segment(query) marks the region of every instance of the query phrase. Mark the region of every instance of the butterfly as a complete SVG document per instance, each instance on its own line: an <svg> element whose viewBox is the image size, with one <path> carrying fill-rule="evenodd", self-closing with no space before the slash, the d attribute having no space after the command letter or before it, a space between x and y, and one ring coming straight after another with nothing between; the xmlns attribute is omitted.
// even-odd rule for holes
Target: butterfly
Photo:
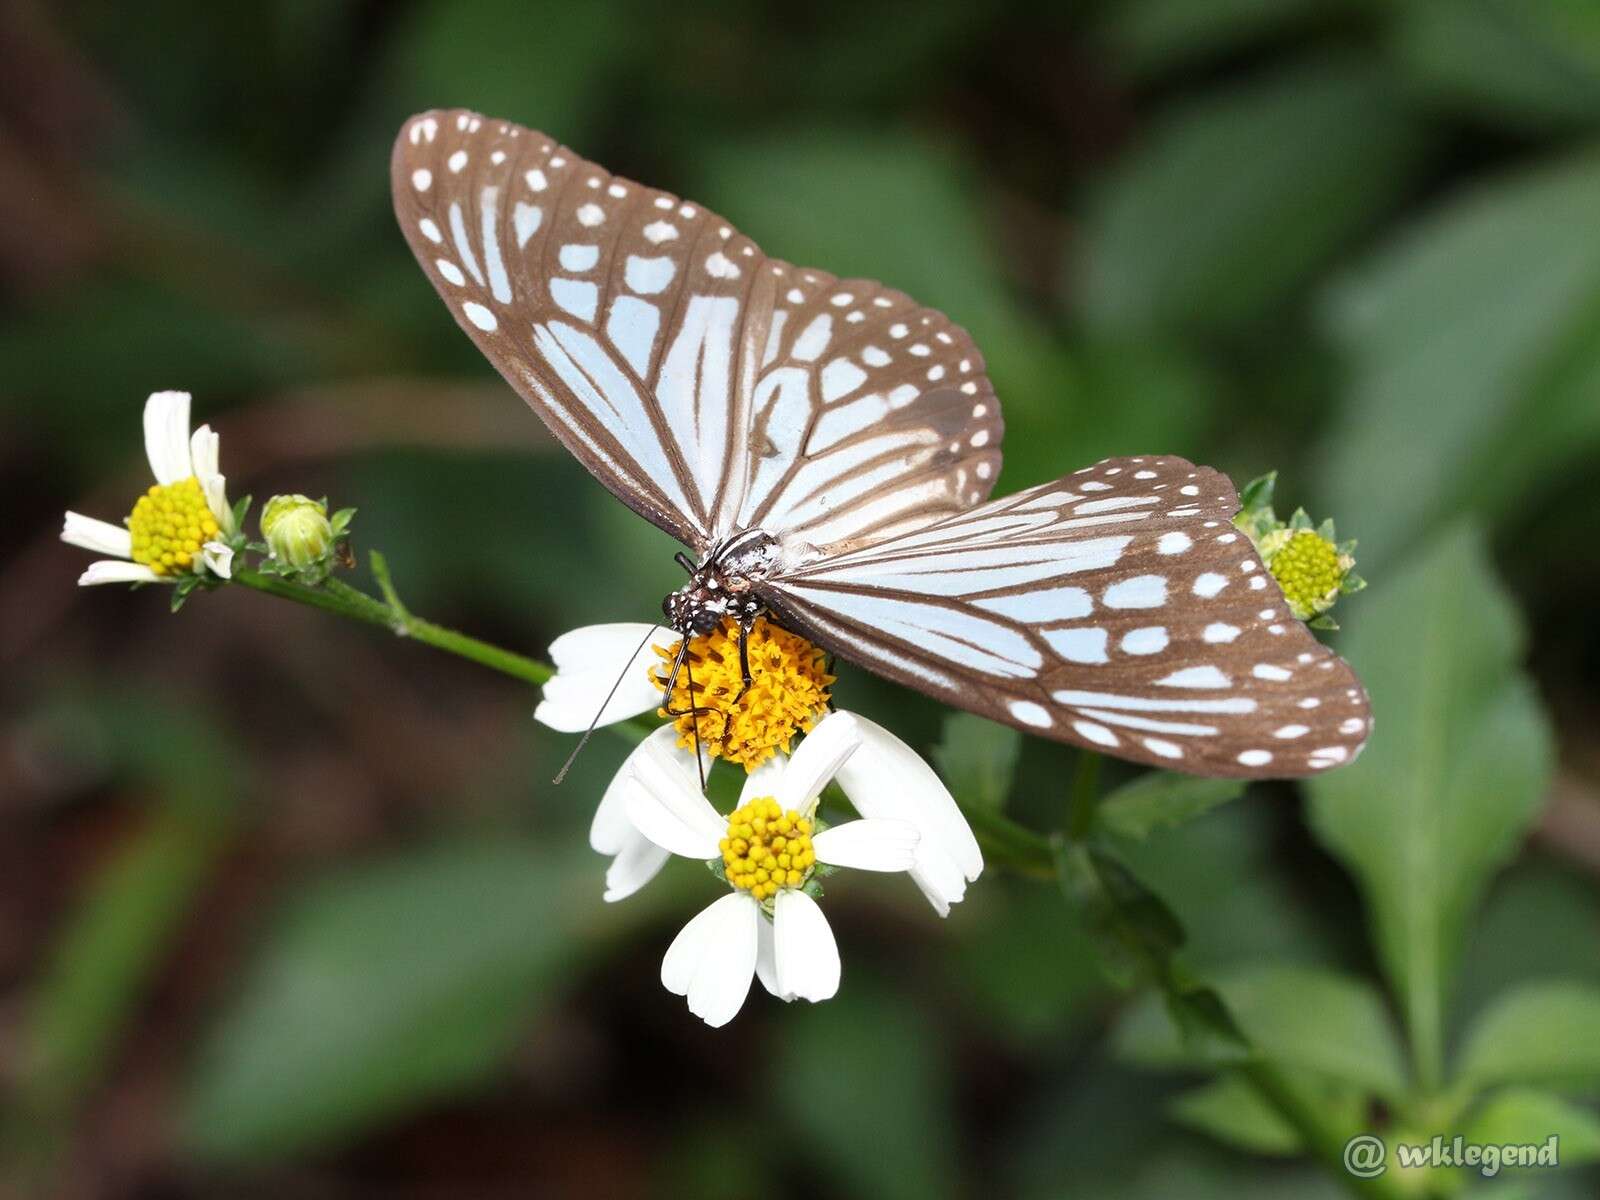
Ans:
<svg viewBox="0 0 1600 1200"><path fill-rule="evenodd" d="M422 113L404 124L391 155L396 217L417 260L465 332L564 445L624 503L689 547L691 577L663 606L683 642L734 617L744 630L762 613L849 661L950 704L1035 734L1190 774L1244 777L1298 777L1350 761L1371 730L1368 697L1353 671L1296 621L1248 538L1230 523L1240 503L1226 476L1169 454L1114 458L997 500L988 498L1001 463L1001 409L973 340L945 316L886 286L774 260L709 209L611 174L536 131L465 110Z"/></svg>

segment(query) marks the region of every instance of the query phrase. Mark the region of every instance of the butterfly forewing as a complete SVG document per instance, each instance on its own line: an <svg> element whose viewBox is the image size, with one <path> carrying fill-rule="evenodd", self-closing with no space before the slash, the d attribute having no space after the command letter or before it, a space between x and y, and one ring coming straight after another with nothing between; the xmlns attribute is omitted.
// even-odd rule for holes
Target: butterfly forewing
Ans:
<svg viewBox="0 0 1600 1200"><path fill-rule="evenodd" d="M1247 538L1230 524L1238 501L1226 477L1176 457L1117 458L859 551L806 564L768 585L772 602L790 620L845 656L937 697L1028 731L1162 766L1215 775L1286 776L1310 773L1349 761L1364 743L1370 724L1367 696L1352 672L1297 621Z"/></svg>
<svg viewBox="0 0 1600 1200"><path fill-rule="evenodd" d="M800 553L858 546L960 511L987 497L999 466L1000 414L980 356L967 335L947 318L869 280L847 280L768 258L722 219L695 204L614 176L533 130L462 111L424 113L408 122L396 142L391 169L396 212L409 245L464 330L574 454L631 507L700 552L736 530L760 525Z"/></svg>

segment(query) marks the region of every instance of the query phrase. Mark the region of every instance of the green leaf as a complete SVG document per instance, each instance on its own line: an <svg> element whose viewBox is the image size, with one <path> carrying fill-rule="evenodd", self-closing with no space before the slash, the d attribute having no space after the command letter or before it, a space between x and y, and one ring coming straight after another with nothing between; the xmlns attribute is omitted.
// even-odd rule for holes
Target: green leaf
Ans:
<svg viewBox="0 0 1600 1200"><path fill-rule="evenodd" d="M1096 35L1105 55L1133 77L1144 78L1225 55L1327 14L1334 5L1328 0L1123 0L1105 7Z"/></svg>
<svg viewBox="0 0 1600 1200"><path fill-rule="evenodd" d="M1109 832L1133 839L1143 839L1156 829L1179 825L1241 795L1245 785L1240 780L1210 779L1151 771L1114 790L1098 804L1095 820Z"/></svg>
<svg viewBox="0 0 1600 1200"><path fill-rule="evenodd" d="M1393 38L1397 61L1421 91L1494 124L1523 134L1547 130L1600 124L1600 8L1567 0L1417 0L1395 8L1398 19Z"/></svg>
<svg viewBox="0 0 1600 1200"><path fill-rule="evenodd" d="M1309 780L1311 824L1320 841L1355 875L1364 894L1381 961L1400 1001L1416 1053L1420 1083L1431 1088L1440 1082L1446 1000L1469 916L1490 878L1511 857L1538 810L1551 764L1551 734L1531 687L1518 666L1524 640L1516 613L1490 570L1480 540L1469 528L1455 528L1437 539L1370 598L1342 646L1370 689L1377 730L1360 761Z"/></svg>
<svg viewBox="0 0 1600 1200"><path fill-rule="evenodd" d="M1169 1114L1181 1124L1251 1153L1279 1156L1293 1156L1303 1152L1304 1145L1299 1135L1261 1095L1257 1090L1233 1075L1224 1075L1176 1097L1168 1107Z"/></svg>
<svg viewBox="0 0 1600 1200"><path fill-rule="evenodd" d="M1589 236L1600 201L1600 154L1591 152L1473 186L1388 245L1328 296L1323 322L1345 358L1349 380L1345 409L1323 458L1328 507L1344 529L1360 536L1365 567L1387 563L1426 531L1465 511L1495 518L1526 510L1534 492L1560 478L1561 468L1600 443L1600 407L1593 399L1600 382L1600 240Z"/></svg>
<svg viewBox="0 0 1600 1200"><path fill-rule="evenodd" d="M279 916L230 1009L208 1039L182 1104L183 1138L201 1156L214 1159L261 1159L285 1156L339 1141L377 1122L483 1080L517 1043L534 1009L572 961L576 913L595 910L592 856L562 858L499 843L442 845L345 870L293 895Z"/></svg>
<svg viewBox="0 0 1600 1200"><path fill-rule="evenodd" d="M1274 76L1192 103L1146 133L1132 157L1114 172L1090 215L1083 239L1082 304L1091 323L1106 330L1235 329L1268 315L1400 196L1421 158L1419 131L1383 76L1364 63L1335 62L1295 66Z"/></svg>
<svg viewBox="0 0 1600 1200"><path fill-rule="evenodd" d="M1082 912L1085 930L1096 944L1109 977L1125 987L1156 974L1185 941L1182 926L1162 900L1143 886L1126 866L1102 850L1081 843L1061 846L1056 855L1058 875L1064 893Z"/></svg>
<svg viewBox="0 0 1600 1200"><path fill-rule="evenodd" d="M1570 981L1526 982L1493 1003L1478 1019L1467 1036L1460 1055L1459 1074L1464 1082L1478 1088L1501 1083L1535 1083L1592 1089L1600 1085L1600 985Z"/></svg>
<svg viewBox="0 0 1600 1200"><path fill-rule="evenodd" d="M1406 1088L1400 1046L1389 1013L1377 991L1367 982L1321 968L1259 965L1217 976L1217 989L1249 1042L1273 1063L1360 1087L1364 1092L1397 1098ZM1131 1008L1115 1035L1118 1052L1129 1061L1153 1068L1196 1067L1207 1065L1176 1037L1151 999Z"/></svg>
<svg viewBox="0 0 1600 1200"><path fill-rule="evenodd" d="M1489 1100L1474 1114L1463 1133L1465 1141L1482 1145L1542 1146L1553 1137L1557 1140L1554 1152L1562 1169L1600 1161L1600 1117L1592 1110L1576 1106L1557 1095L1531 1088L1514 1088L1501 1091Z"/></svg>
<svg viewBox="0 0 1600 1200"><path fill-rule="evenodd" d="M1010 790L1022 738L1018 731L971 714L955 713L945 719L942 741L933 749L933 757L947 786L963 803L1000 810Z"/></svg>

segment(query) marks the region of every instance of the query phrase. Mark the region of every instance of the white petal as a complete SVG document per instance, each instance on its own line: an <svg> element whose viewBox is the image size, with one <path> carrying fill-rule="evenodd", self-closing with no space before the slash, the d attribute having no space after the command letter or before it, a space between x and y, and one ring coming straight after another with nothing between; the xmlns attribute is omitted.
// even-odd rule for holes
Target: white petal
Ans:
<svg viewBox="0 0 1600 1200"><path fill-rule="evenodd" d="M119 560L102 560L92 563L80 576L77 583L81 586L122 583L157 582L162 579L145 565Z"/></svg>
<svg viewBox="0 0 1600 1200"><path fill-rule="evenodd" d="M819 862L841 867L884 872L909 871L914 866L919 833L915 826L903 820L876 818L849 821L825 830L813 837L813 848Z"/></svg>
<svg viewBox="0 0 1600 1200"><path fill-rule="evenodd" d="M917 828L920 835L912 877L941 915L964 896L966 882L977 879L984 865L977 841L948 790L929 765L904 742L876 724L860 716L855 717L862 739L861 748L840 768L836 779L862 817L906 820Z"/></svg>
<svg viewBox="0 0 1600 1200"><path fill-rule="evenodd" d="M783 995L778 989L773 925L770 920L763 918L758 925L758 950L755 969L757 978L765 989L770 994L786 1001L792 1001L795 997Z"/></svg>
<svg viewBox="0 0 1600 1200"><path fill-rule="evenodd" d="M144 410L144 432L146 452L152 472L157 482L164 485L182 480L193 474L189 441L190 393L166 391L150 394Z"/></svg>
<svg viewBox="0 0 1600 1200"><path fill-rule="evenodd" d="M95 553L109 555L126 559L132 557L131 534L127 528L69 511L65 516L60 540Z"/></svg>
<svg viewBox="0 0 1600 1200"><path fill-rule="evenodd" d="M219 542L212 541L204 544L202 548L202 560L205 566L221 578L230 579L234 551L226 545Z"/></svg>
<svg viewBox="0 0 1600 1200"><path fill-rule="evenodd" d="M841 974L841 966L836 942L821 909L810 896L795 888L778 891L774 901L774 946L778 994L786 998L797 997L815 1002L830 998L837 992Z"/></svg>
<svg viewBox="0 0 1600 1200"><path fill-rule="evenodd" d="M192 472L202 483L209 477L219 474L219 437L206 423L195 430L190 439L190 457Z"/></svg>
<svg viewBox="0 0 1600 1200"><path fill-rule="evenodd" d="M669 853L636 831L630 831L628 838L606 871L606 887L603 898L606 902L617 902L635 893L653 879L670 857Z"/></svg>
<svg viewBox="0 0 1600 1200"><path fill-rule="evenodd" d="M228 502L226 492L226 477L214 470L201 472L197 467L197 476L209 510L224 532L231 537L237 530L232 510ZM198 444L203 435L207 435L210 443L207 453L215 460L217 437L205 425L193 435L196 446L195 453L197 458L201 451Z"/></svg>
<svg viewBox="0 0 1600 1200"><path fill-rule="evenodd" d="M804 812L862 742L855 717L847 713L835 712L827 716L804 737L799 747L790 758L773 794L784 809Z"/></svg>
<svg viewBox="0 0 1600 1200"><path fill-rule="evenodd" d="M663 985L671 992L688 997L690 1011L715 1028L724 1025L736 1015L748 993L757 958L759 921L763 920L759 906L747 893L733 892L714 902L684 926L663 959L661 975Z"/></svg>
<svg viewBox="0 0 1600 1200"><path fill-rule="evenodd" d="M647 741L641 754L630 761L629 774L633 782L626 793L627 813L635 827L659 846L681 856L709 861L720 856L719 842L726 834L727 824L699 791L695 781L684 778L680 761L670 756L656 743Z"/></svg>
<svg viewBox="0 0 1600 1200"><path fill-rule="evenodd" d="M661 689L649 681L649 666L659 660L650 645L670 648L679 639L671 630L642 623L621 623L581 627L556 638L549 651L558 673L544 685L541 701L535 711L535 719L560 732L584 732L600 713L599 725L611 724L657 708L661 701ZM652 628L651 644L640 644ZM614 685L616 689L608 703L605 699Z"/></svg>
<svg viewBox="0 0 1600 1200"><path fill-rule="evenodd" d="M746 775L739 801L741 807L753 799L774 796L778 787L778 782L787 766L787 759L780 750Z"/></svg>
<svg viewBox="0 0 1600 1200"><path fill-rule="evenodd" d="M590 843L593 850L606 855L617 855L637 832L627 813L627 795L633 784L630 768L635 758L644 752L644 746L653 743L658 744L665 752L681 761L686 782L691 789L697 786L691 750L676 747L677 732L672 725L664 725L654 731L629 753L603 794L591 824Z"/></svg>
<svg viewBox="0 0 1600 1200"><path fill-rule="evenodd" d="M715 924L713 908L731 897L724 897L701 911L683 927L670 945L663 959L660 976L663 986L672 993L682 996L687 996L697 968Z"/></svg>

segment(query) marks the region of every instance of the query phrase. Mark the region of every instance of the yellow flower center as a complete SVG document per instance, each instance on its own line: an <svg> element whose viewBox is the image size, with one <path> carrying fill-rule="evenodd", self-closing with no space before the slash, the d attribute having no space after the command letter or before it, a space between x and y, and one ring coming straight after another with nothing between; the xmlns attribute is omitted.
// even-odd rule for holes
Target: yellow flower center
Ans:
<svg viewBox="0 0 1600 1200"><path fill-rule="evenodd" d="M746 891L759 901L770 900L780 888L799 888L809 878L816 861L812 845L812 822L793 810L784 811L773 798L756 798L729 815L727 834L719 843L726 879L736 889Z"/></svg>
<svg viewBox="0 0 1600 1200"><path fill-rule="evenodd" d="M804 639L763 619L758 617L749 637L748 658L752 683L746 691L742 683L737 622L730 617L720 629L691 640L688 660L658 715L682 714L675 717L680 747L693 748L696 739L709 754L744 766L748 773L779 749L787 752L796 733L808 731L826 712L834 677L826 672L826 654ZM664 689L681 642L658 652L664 660L649 668L652 681ZM702 709L697 718L685 711L692 707Z"/></svg>
<svg viewBox="0 0 1600 1200"><path fill-rule="evenodd" d="M145 565L158 575L176 574L195 569L203 544L220 533L219 526L209 509L198 480L192 477L168 485L152 485L136 503L126 522L132 538L132 559Z"/></svg>
<svg viewBox="0 0 1600 1200"><path fill-rule="evenodd" d="M1337 595L1344 571L1335 546L1312 530L1303 529L1294 533L1270 559L1269 570L1281 586L1295 616L1303 621L1324 611Z"/></svg>

